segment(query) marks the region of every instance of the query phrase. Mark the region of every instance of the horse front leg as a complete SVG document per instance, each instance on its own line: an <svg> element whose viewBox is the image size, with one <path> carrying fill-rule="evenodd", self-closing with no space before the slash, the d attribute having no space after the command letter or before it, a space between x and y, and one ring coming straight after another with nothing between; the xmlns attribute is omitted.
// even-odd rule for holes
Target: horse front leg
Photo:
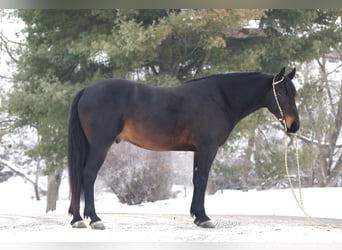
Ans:
<svg viewBox="0 0 342 250"><path fill-rule="evenodd" d="M212 163L216 155L218 148L216 145L211 147L206 147L201 149L194 153L194 157L193 182L194 188L192 200L191 207L190 211L191 215L195 217L194 223L198 226L206 228L214 228L215 226L210 220L205 211L204 204L205 195L209 173Z"/></svg>

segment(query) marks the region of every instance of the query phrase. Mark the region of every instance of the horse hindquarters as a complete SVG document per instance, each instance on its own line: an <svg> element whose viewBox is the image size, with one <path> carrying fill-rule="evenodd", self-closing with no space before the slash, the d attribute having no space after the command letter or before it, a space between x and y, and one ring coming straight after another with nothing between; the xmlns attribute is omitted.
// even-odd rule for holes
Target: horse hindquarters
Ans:
<svg viewBox="0 0 342 250"><path fill-rule="evenodd" d="M97 92L92 89L88 89L84 96L81 100L79 106L80 119L87 139L89 143L89 147L87 159L82 173L85 204L84 211L84 217L88 218L89 217L91 221L90 224L93 229L104 229L101 219L96 215L94 200L94 186L98 172L100 169L106 157L108 151L122 129L122 121L125 107L127 106L126 100L117 95L115 95L116 91L105 89L102 91ZM109 99L102 97L105 95L110 95Z"/></svg>
<svg viewBox="0 0 342 250"><path fill-rule="evenodd" d="M79 212L80 208L80 200L81 192L84 192L85 205L84 210L84 217L90 217L91 220L90 225L96 229L105 229L95 211L94 198L94 185L97 174L105 159L107 152L120 130L120 115L117 111L117 115L112 116L113 110L121 110L123 105L113 106L115 105L103 105L107 103L93 102L95 97L92 90L87 89L81 91L75 96L70 113L68 149L69 171L69 175L71 191L71 203L69 213L73 215L73 219L71 223L74 227L85 227Z"/></svg>

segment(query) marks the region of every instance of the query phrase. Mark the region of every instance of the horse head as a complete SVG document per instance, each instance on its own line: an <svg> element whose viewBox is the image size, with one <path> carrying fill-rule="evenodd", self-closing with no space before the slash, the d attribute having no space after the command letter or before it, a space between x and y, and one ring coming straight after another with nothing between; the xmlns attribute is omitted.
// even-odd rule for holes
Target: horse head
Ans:
<svg viewBox="0 0 342 250"><path fill-rule="evenodd" d="M296 71L295 67L288 75L285 75L285 66L280 72L273 77L272 85L272 89L269 91L267 100L268 100L267 106L270 111L282 122L288 133L295 133L299 129L300 125L299 117L295 100L296 96L296 90L292 80L295 75Z"/></svg>

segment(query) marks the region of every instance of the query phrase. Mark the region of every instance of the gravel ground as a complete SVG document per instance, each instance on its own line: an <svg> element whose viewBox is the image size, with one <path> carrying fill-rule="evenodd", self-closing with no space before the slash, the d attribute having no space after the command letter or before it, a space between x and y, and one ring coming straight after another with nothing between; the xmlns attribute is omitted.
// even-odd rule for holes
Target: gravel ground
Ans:
<svg viewBox="0 0 342 250"><path fill-rule="evenodd" d="M85 229L73 229L69 224L69 218L63 214L38 214L26 215L4 214L0 216L0 228L1 242L112 242L328 242L342 242L342 220L328 219L320 219L314 224L305 218L301 217L271 216L250 216L243 215L225 216L221 215L211 216L213 221L216 225L216 229L205 229L199 228L194 225L190 216L177 214L173 215L159 214L114 214L108 213L100 215L105 223L106 229L101 231L93 230L89 227ZM334 228L321 224L332 224L341 228Z"/></svg>

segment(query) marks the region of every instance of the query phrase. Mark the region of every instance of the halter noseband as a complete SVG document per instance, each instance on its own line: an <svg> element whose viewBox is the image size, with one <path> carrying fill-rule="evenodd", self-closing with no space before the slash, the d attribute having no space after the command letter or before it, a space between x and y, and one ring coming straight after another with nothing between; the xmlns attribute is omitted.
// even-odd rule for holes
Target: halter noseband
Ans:
<svg viewBox="0 0 342 250"><path fill-rule="evenodd" d="M275 82L275 78L274 76L272 85L274 97L279 111L281 116L279 119L283 125L286 132L286 126L284 114L283 110L280 105L277 94L275 89L275 85L279 84L280 83L284 80L284 75L280 80L276 81Z"/></svg>

